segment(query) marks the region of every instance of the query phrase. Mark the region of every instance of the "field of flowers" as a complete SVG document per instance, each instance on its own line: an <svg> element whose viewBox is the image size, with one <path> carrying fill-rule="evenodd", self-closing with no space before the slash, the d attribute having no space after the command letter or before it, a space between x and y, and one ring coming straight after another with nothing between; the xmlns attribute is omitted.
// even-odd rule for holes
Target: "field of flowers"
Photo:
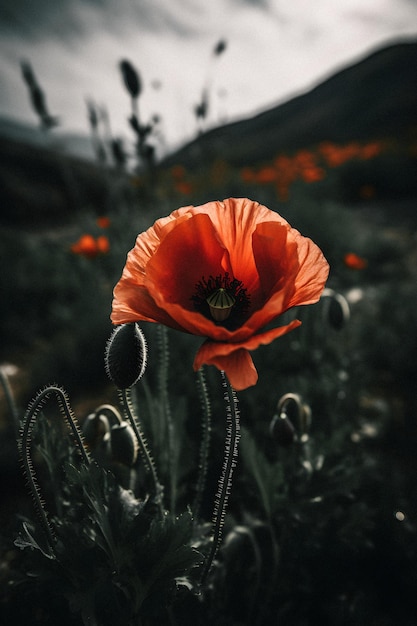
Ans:
<svg viewBox="0 0 417 626"><path fill-rule="evenodd" d="M414 178L417 148L412 135L406 140L383 138L339 144L329 141L289 153L278 153L273 161L239 168L219 159L203 170L188 170L180 163L168 168L155 166L146 147L148 135L132 111L131 123L142 168L127 168L121 155L114 165L97 160L107 197L101 208L86 201L59 220L7 225L0 232L2 276L1 441L0 617L8 624L220 626L321 625L413 626L417 612L416 353L416 226ZM124 67L130 93L135 94L134 79Z"/></svg>

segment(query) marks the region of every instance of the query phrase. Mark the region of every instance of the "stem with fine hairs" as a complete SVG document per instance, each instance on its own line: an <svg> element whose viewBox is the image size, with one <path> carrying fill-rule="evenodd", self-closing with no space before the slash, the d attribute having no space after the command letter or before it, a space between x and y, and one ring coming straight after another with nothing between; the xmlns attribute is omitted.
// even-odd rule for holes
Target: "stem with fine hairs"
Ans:
<svg viewBox="0 0 417 626"><path fill-rule="evenodd" d="M200 515L201 504L205 487L208 468L208 461L210 444L211 426L211 408L204 373L204 371L201 367L197 372L197 379L200 398L202 405L202 435L199 458L199 470L196 489L196 493L192 509L195 519L198 519Z"/></svg>
<svg viewBox="0 0 417 626"><path fill-rule="evenodd" d="M39 392L28 408L23 421L20 437L18 441L18 445L24 472L35 506L36 511L47 539L49 550L49 557L54 559L54 550L55 538L53 529L49 520L46 508L37 480L36 474L31 455L31 448L32 432L38 416L41 409L50 397L54 395L57 400L61 416L64 418L72 433L75 442L84 464L88 466L90 462L90 458L87 450L84 445L82 435L77 421L72 411L67 394L63 389L55 385L51 385Z"/></svg>
<svg viewBox="0 0 417 626"><path fill-rule="evenodd" d="M226 418L227 418L224 460L221 474L218 484L213 515L213 540L210 552L205 563L200 585L204 585L221 542L228 501L232 485L232 479L235 466L236 467L238 455L238 446L240 438L240 425L238 403L238 399L235 391L230 384L224 371L221 371L222 381L222 385L224 389L224 399L226 403Z"/></svg>
<svg viewBox="0 0 417 626"><path fill-rule="evenodd" d="M148 447L145 437L141 430L138 420L135 417L129 393L129 389L119 389L119 395L126 415L135 433L139 446L139 450L146 470L151 476L153 494L157 503L160 507L162 514L162 496L163 490L158 478L155 465L150 453Z"/></svg>

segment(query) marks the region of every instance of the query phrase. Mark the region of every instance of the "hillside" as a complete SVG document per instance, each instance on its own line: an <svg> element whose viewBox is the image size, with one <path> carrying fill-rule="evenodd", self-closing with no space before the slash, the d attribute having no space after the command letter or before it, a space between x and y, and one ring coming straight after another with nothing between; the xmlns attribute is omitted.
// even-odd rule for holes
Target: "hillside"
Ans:
<svg viewBox="0 0 417 626"><path fill-rule="evenodd" d="M411 129L417 130L417 42L394 44L375 52L363 60L342 70L308 92L252 118L226 125L209 131L164 160L163 165L169 166L177 162L191 168L220 157L231 164L238 166L255 164L272 158L278 151L291 150L312 145L325 140L344 143L356 139L362 140L390 136L401 137Z"/></svg>
<svg viewBox="0 0 417 626"><path fill-rule="evenodd" d="M324 141L346 144L355 140L363 141L387 138L401 144L402 156L393 153L388 161L374 174L379 180L364 180L376 184L386 197L384 182L388 170L395 183L391 196L403 191L414 195L416 190L415 173L415 160L410 152L417 138L417 42L391 45L342 70L308 92L251 118L216 128L200 136L160 162L161 171L175 165L183 165L190 174L195 172L204 177L206 169L213 163L220 160L232 167L257 166L272 160L280 153L290 153L303 148L313 147ZM86 160L84 152L77 157L65 150L65 136L60 136L59 143L43 146L38 133L16 125L8 129L0 122L0 219L3 223L29 226L43 222L65 220L88 207L102 214L111 198L110 187L126 178L111 168L101 168L93 160ZM351 188L351 172L341 186ZM358 185L361 177L355 173Z"/></svg>

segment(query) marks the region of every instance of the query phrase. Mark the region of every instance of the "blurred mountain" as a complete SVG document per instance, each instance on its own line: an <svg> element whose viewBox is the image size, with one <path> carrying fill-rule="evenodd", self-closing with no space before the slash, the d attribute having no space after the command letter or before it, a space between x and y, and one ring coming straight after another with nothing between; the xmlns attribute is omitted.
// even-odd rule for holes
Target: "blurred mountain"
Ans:
<svg viewBox="0 0 417 626"><path fill-rule="evenodd" d="M88 160L95 160L95 155L90 136L87 134L66 132L62 130L57 129L50 133L46 133L40 129L40 127L33 124L19 122L8 117L0 117L0 141L6 140L15 141L51 150L55 150L64 154L71 156L79 157Z"/></svg>
<svg viewBox="0 0 417 626"><path fill-rule="evenodd" d="M398 139L410 145L417 139L417 42L404 42L391 45L375 52L363 60L340 71L308 92L253 117L219 127L205 133L162 160L160 164L163 169L175 164L181 164L191 171L201 169L220 159L234 166L258 165L274 158L280 153L311 147L325 140L343 144L355 140L364 141L382 138ZM0 219L3 223L26 224L65 218L87 206L102 213L109 201L111 184L109 174L113 169L111 165L104 167L95 162L90 136L71 134L59 129L46 134L36 127L0 117ZM399 161L395 165L400 173L407 168L406 187L415 192L416 184L410 185L410 179L416 180L414 173L409 173L415 162L404 168ZM398 186L403 179L398 175Z"/></svg>
<svg viewBox="0 0 417 626"><path fill-rule="evenodd" d="M0 124L0 223L31 227L48 223L64 221L87 207L95 207L102 212L106 202L108 171L91 160L72 155L68 148L60 147L57 138L44 137L40 130L25 125L15 124L6 124L8 130L4 133Z"/></svg>
<svg viewBox="0 0 417 626"><path fill-rule="evenodd" d="M325 140L343 143L355 140L365 140L384 137L402 137L411 130L417 133L417 42L404 42L391 45L375 52L363 60L340 71L308 92L251 118L225 125L207 132L163 160L163 165L168 166L180 163L191 169L220 158L236 166L251 165L269 160L279 153L313 145Z"/></svg>

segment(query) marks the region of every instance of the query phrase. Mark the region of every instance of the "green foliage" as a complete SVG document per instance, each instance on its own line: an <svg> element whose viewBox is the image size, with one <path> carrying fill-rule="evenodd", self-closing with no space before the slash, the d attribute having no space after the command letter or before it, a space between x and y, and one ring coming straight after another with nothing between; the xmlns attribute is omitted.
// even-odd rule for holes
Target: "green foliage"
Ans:
<svg viewBox="0 0 417 626"><path fill-rule="evenodd" d="M113 475L96 464L77 466L67 460L63 465L63 485L58 485L55 496L59 501L59 515L50 516L56 539L53 556L42 547L43 540L36 525L27 520L23 522L21 531L15 544L24 551L18 558L20 568L29 572L31 576L21 583L20 593L36 584L42 598L50 588L51 596L65 598L73 612L80 615L84 624L114 624L118 619L127 624L148 624L154 614L160 612L162 606L168 607L174 599L178 585L189 584L187 578L202 557L193 547L193 527L191 514L185 513L176 517L167 512L161 517L155 504L150 499L140 500L117 484ZM46 459L49 470L56 472L56 463L51 463L50 451L54 448L63 449L62 437L56 428L47 430L42 426L38 433L41 455ZM56 476L51 472L49 479L56 486ZM67 459L71 456L71 450L67 447ZM35 605L33 611L40 608Z"/></svg>

